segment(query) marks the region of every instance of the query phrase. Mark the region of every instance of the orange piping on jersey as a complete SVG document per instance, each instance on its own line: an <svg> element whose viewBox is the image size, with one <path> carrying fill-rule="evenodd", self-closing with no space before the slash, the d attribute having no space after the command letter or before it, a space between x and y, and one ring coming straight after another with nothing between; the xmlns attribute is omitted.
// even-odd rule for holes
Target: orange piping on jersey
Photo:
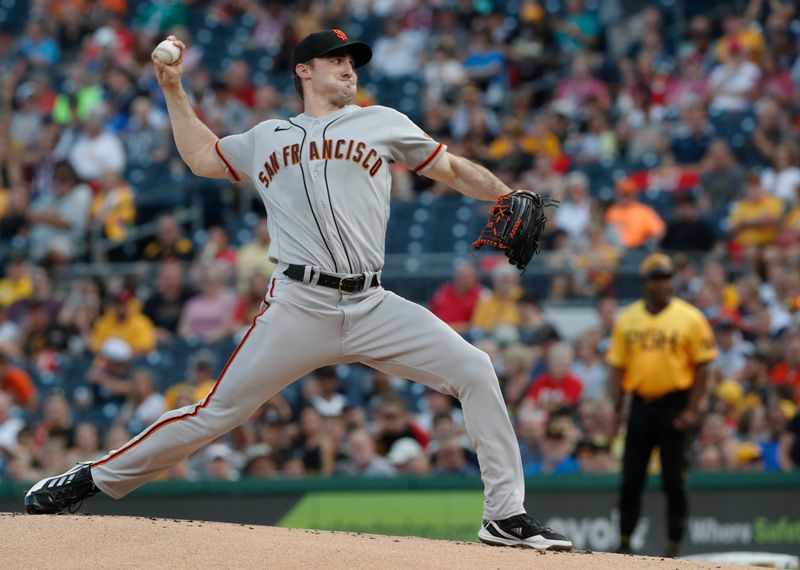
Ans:
<svg viewBox="0 0 800 570"><path fill-rule="evenodd" d="M428 158L415 168L413 170L414 173L418 173L422 170L429 164L430 164L439 153L443 147L443 143L439 143L438 145L431 154Z"/></svg>
<svg viewBox="0 0 800 570"><path fill-rule="evenodd" d="M240 182L241 179L238 173L224 156L220 149L219 144L219 140L217 140L215 144L215 149L218 155L225 165L230 172L236 182Z"/></svg>
<svg viewBox="0 0 800 570"><path fill-rule="evenodd" d="M251 325L227 362L214 386L208 394L199 405L195 406L194 410L185 414L167 419L150 427L147 431L142 433L139 437L112 453L107 457L91 464L91 467L97 467L104 464L128 451L147 439L151 435L160 429L172 423L184 420L197 415L199 410L207 407L230 366L256 325L256 320L263 315L270 307L268 302L264 309L255 316Z"/></svg>

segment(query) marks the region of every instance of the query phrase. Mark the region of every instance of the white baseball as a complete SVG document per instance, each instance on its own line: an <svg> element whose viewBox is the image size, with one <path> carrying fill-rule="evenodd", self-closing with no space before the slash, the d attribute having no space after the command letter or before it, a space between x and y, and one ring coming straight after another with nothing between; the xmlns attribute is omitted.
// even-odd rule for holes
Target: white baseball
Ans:
<svg viewBox="0 0 800 570"><path fill-rule="evenodd" d="M176 46L172 40L164 40L157 45L154 51L155 57L160 61L166 64L171 65L178 61L180 57L180 49Z"/></svg>

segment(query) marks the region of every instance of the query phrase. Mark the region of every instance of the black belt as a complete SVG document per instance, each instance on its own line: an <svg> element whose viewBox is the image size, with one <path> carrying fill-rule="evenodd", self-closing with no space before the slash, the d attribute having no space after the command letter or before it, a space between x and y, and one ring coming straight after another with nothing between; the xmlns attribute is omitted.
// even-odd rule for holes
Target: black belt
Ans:
<svg viewBox="0 0 800 570"><path fill-rule="evenodd" d="M364 290L366 276L362 274L354 277L339 277L321 272L316 284L322 286L338 290L343 293L356 293ZM283 273L291 279L298 281L304 281L307 266L291 264ZM370 283L370 287L376 287L380 285L377 275L373 275L372 279ZM310 279L314 277L315 270L310 267Z"/></svg>

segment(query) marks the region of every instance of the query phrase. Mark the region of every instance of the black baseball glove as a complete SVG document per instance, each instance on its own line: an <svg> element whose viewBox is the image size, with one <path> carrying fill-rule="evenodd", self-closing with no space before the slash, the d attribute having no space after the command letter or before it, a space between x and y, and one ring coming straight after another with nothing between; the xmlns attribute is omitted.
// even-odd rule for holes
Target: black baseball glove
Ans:
<svg viewBox="0 0 800 570"><path fill-rule="evenodd" d="M545 208L558 205L557 201L534 192L522 190L501 196L489 216L488 223L477 240L473 244L474 249L479 249L486 245L502 250L509 259L509 263L524 270L534 254L539 253L539 241L547 220Z"/></svg>

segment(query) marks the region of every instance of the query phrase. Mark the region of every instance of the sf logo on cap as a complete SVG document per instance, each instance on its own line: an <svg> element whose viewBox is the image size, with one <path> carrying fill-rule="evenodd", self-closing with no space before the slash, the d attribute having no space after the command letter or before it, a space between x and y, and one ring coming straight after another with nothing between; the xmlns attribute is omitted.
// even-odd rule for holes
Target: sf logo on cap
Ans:
<svg viewBox="0 0 800 570"><path fill-rule="evenodd" d="M346 35L342 30L338 29L332 29L332 31L340 40L345 41L348 39Z"/></svg>

